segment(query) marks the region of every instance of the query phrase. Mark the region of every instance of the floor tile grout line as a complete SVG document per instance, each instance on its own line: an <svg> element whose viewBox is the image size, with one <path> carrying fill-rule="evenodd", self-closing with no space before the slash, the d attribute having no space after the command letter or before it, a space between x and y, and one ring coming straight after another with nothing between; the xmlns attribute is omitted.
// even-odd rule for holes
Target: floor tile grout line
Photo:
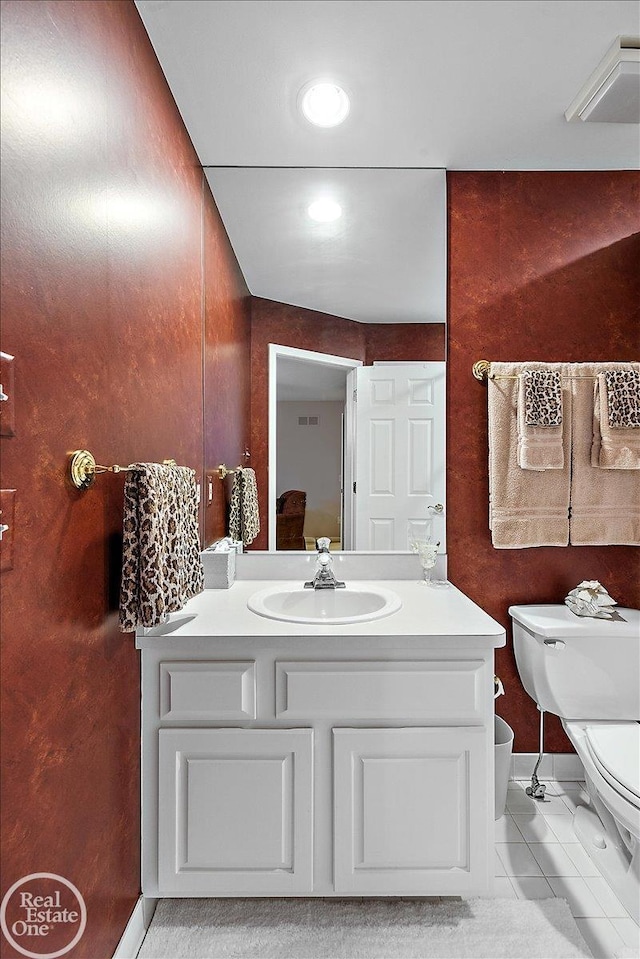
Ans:
<svg viewBox="0 0 640 959"><path fill-rule="evenodd" d="M515 889L517 896L518 890L515 880L523 880L527 881L544 879L549 886L554 897L567 898L557 894L550 881L555 880L556 886L564 880L568 880L588 892L587 898L594 901L594 912L605 913L598 915L587 915L573 918L591 919L595 920L604 919L611 921L616 918L623 920L628 919L633 922L630 916L625 911L625 916L615 915L609 915L606 907L600 900L592 887L594 883L586 882L590 879L597 881L603 879L599 871L597 876L584 876L574 862L576 873L565 875L548 875L543 868L543 864L539 862L530 845L558 847L570 859L568 852L564 849L564 845L574 845L583 849L579 841L569 844L554 842L531 842L524 840L529 852L539 867L541 875L527 875L503 874L500 878L509 880L509 884ZM521 847L524 843L514 842L495 841L495 846L507 846L511 845ZM506 866L496 847L496 853L506 872Z"/></svg>
<svg viewBox="0 0 640 959"><path fill-rule="evenodd" d="M503 869L499 880L503 890L511 888L518 899L535 899L544 893L546 898L561 898L566 900L583 937L596 956L611 959L630 956L640 940L640 931L634 921L621 905L572 828L576 806L589 802L584 781L556 781L547 779L549 805L537 804L525 794L528 780L510 780L504 814L495 842L497 868ZM559 871L566 874L549 876L548 872L555 860ZM531 875L534 862L539 869L539 874ZM517 872L521 869L529 875L511 874L508 869Z"/></svg>

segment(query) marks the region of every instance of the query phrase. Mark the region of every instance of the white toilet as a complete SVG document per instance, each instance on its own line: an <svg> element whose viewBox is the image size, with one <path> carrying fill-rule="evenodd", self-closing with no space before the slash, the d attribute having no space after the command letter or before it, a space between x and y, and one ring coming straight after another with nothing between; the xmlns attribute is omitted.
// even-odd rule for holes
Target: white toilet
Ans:
<svg viewBox="0 0 640 959"><path fill-rule="evenodd" d="M616 608L616 620L605 620L575 616L565 605L510 606L516 662L525 689L541 708L561 717L563 726L583 764L590 805L578 807L574 817L574 827L578 838L622 903L636 921L640 923L640 610Z"/></svg>

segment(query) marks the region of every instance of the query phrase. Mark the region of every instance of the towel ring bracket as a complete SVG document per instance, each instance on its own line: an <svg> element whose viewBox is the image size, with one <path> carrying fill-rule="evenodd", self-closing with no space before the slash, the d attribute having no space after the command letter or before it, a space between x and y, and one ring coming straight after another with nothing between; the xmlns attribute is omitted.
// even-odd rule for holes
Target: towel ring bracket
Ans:
<svg viewBox="0 0 640 959"><path fill-rule="evenodd" d="M225 464L221 464L217 469L218 476L223 481L227 475L232 475L242 471L243 467L239 466L233 469L228 468Z"/></svg>
<svg viewBox="0 0 640 959"><path fill-rule="evenodd" d="M489 378L490 374L491 365L490 361L483 359L474 362L472 369L473 376L480 381L485 381Z"/></svg>
<svg viewBox="0 0 640 959"><path fill-rule="evenodd" d="M72 484L78 489L86 489L93 484L96 475L108 472L116 473L134 470L134 466L122 466L115 464L108 466L104 466L97 464L93 455L87 450L76 450L70 455L69 468L69 476ZM177 465L175 459L164 459L162 465Z"/></svg>
<svg viewBox="0 0 640 959"><path fill-rule="evenodd" d="M69 474L71 482L77 489L87 489L94 481L97 470L97 465L93 456L88 450L76 450L71 456L69 464Z"/></svg>

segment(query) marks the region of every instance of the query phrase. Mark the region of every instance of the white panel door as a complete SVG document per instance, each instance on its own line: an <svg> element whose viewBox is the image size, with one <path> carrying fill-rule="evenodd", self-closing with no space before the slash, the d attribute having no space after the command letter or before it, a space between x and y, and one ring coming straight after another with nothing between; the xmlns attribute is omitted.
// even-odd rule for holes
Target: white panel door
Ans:
<svg viewBox="0 0 640 959"><path fill-rule="evenodd" d="M486 893L489 881L487 862L491 863L490 815L486 731L480 727L334 729L334 880L336 893L402 895L465 895Z"/></svg>
<svg viewBox="0 0 640 959"><path fill-rule="evenodd" d="M313 731L309 729L282 730L210 729L162 729L159 733L159 895L189 895L297 894L311 891L313 878L312 855Z"/></svg>
<svg viewBox="0 0 640 959"><path fill-rule="evenodd" d="M427 538L440 543L440 552L446 552L444 512L435 509L445 501L445 364L441 362L403 363L362 367L350 373L348 395L355 424L353 506L354 550L407 550L413 538Z"/></svg>

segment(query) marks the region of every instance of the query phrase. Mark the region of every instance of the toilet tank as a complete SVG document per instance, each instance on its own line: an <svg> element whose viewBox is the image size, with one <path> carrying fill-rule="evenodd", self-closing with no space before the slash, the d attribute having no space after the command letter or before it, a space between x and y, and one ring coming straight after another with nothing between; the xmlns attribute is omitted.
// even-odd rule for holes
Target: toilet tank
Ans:
<svg viewBox="0 0 640 959"><path fill-rule="evenodd" d="M576 616L566 605L514 605L508 609L513 622L514 649L519 674L526 691L543 709L566 719L582 720L640 720L640 610L615 607L615 620L605 620Z"/></svg>

